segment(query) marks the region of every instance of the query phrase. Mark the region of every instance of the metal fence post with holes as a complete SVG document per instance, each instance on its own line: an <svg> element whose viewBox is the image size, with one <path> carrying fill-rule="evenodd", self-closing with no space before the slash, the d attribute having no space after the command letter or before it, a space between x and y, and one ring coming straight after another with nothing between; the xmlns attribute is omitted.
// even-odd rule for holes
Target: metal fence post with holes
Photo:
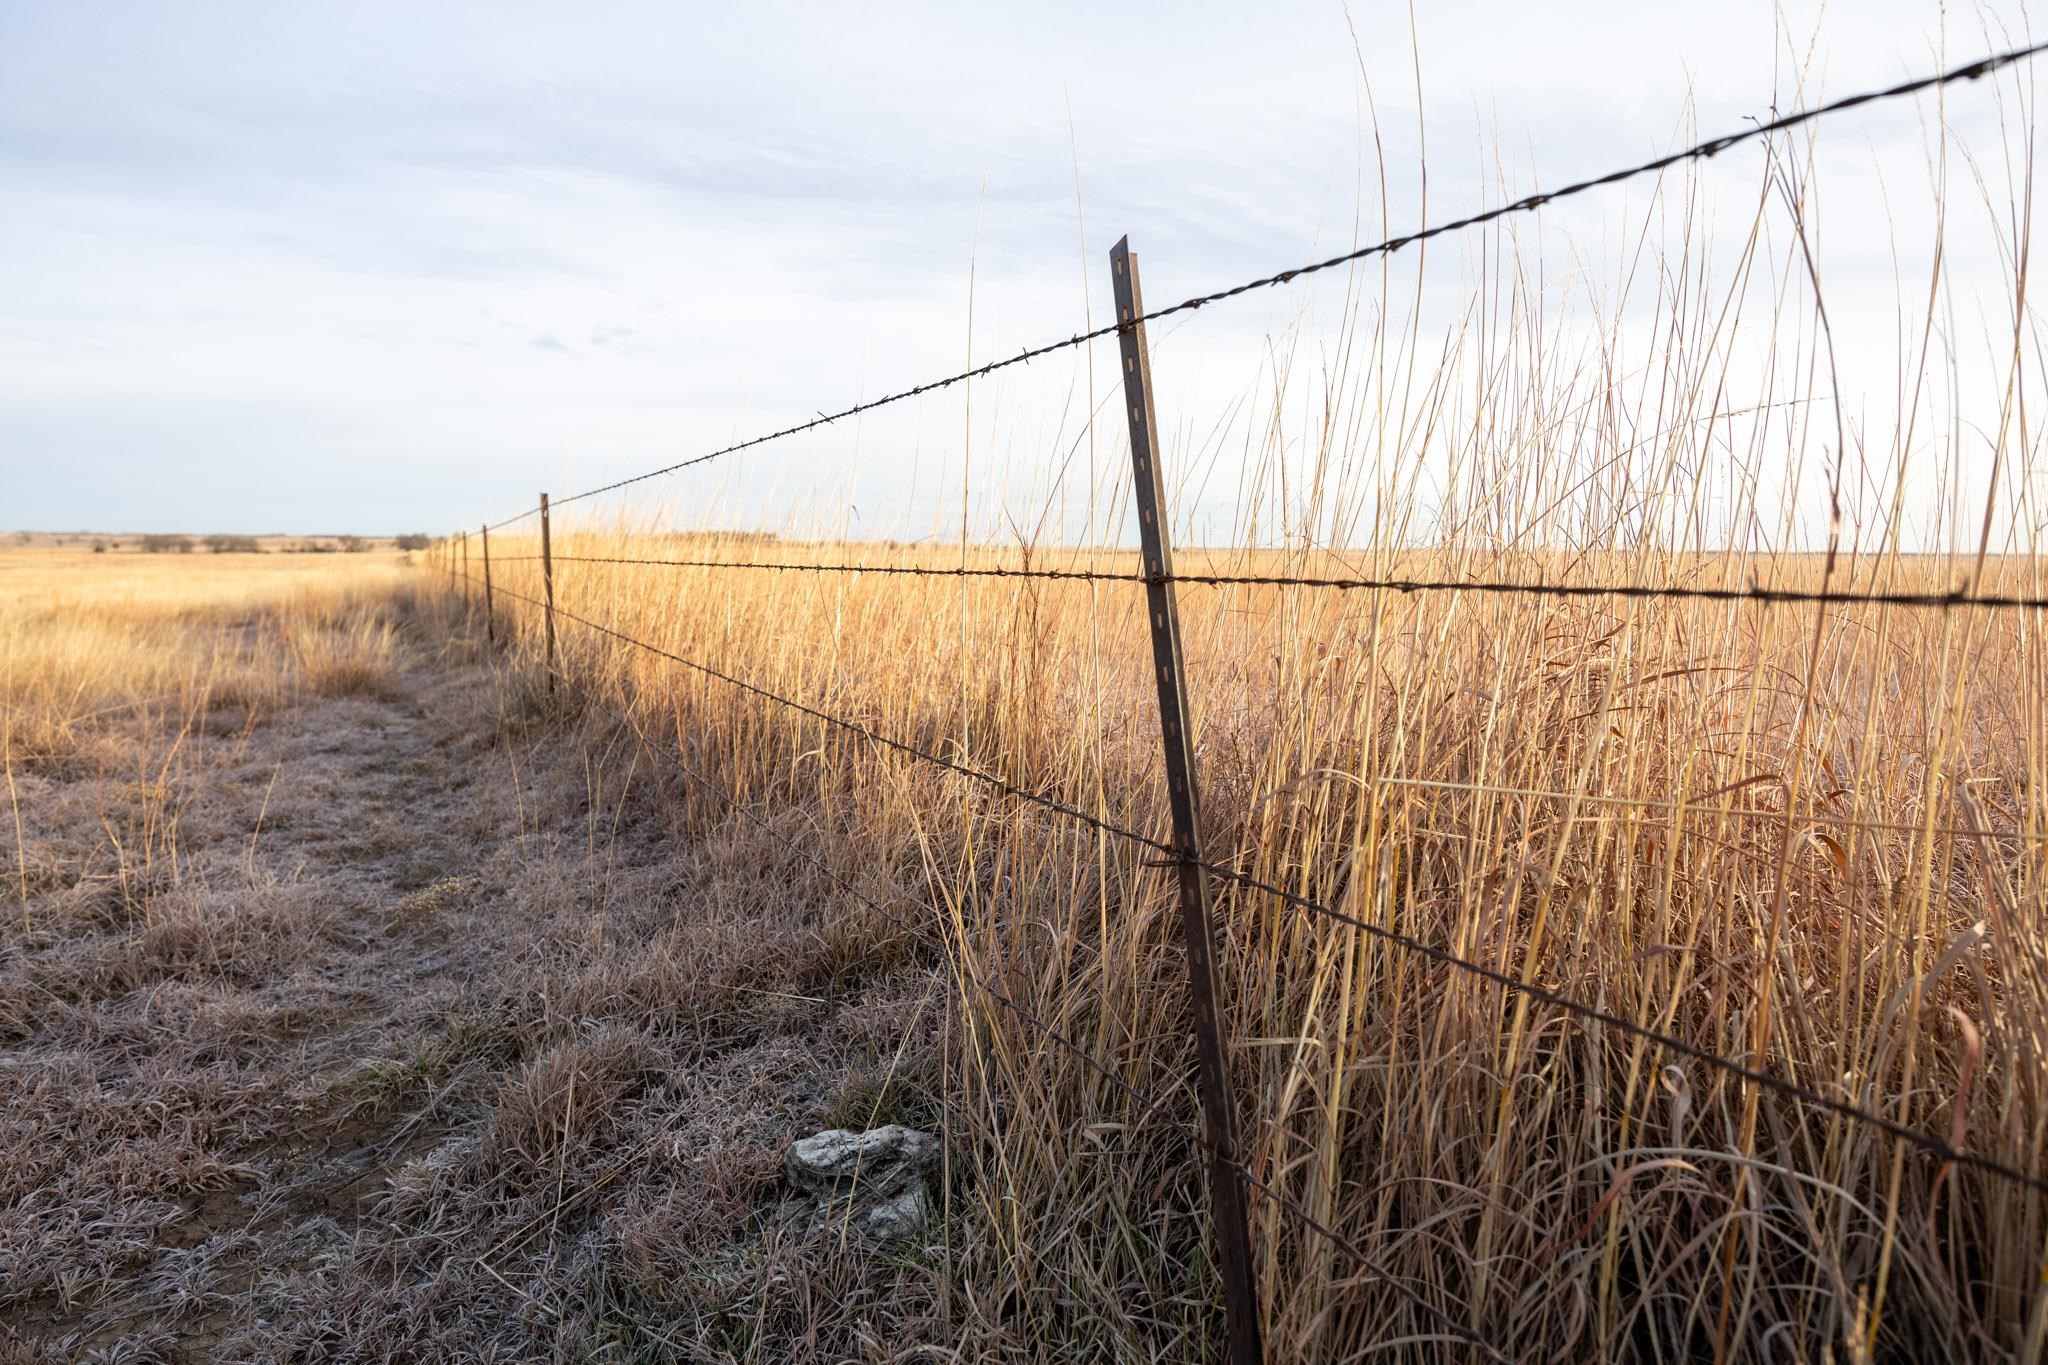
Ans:
<svg viewBox="0 0 2048 1365"><path fill-rule="evenodd" d="M1193 743L1187 727L1186 679L1175 595L1152 393L1136 261L1125 237L1111 251L1120 350L1155 670L1197 1058L1197 1080L1203 1119L1210 1196L1224 1300L1228 1358L1237 1365L1250 1365L1263 1359L1257 1292L1236 1151L1234 1112L1218 1000L1208 877L1200 862L1202 851Z"/></svg>
<svg viewBox="0 0 2048 1365"><path fill-rule="evenodd" d="M480 536L483 576L483 588L486 613L487 641L495 644L495 626L494 605L488 534L489 528L486 524L481 527Z"/></svg>
<svg viewBox="0 0 2048 1365"><path fill-rule="evenodd" d="M539 501L539 509L545 607L546 662L549 692L555 688L556 642L554 608L554 588L552 568L549 507L548 494L542 492Z"/></svg>

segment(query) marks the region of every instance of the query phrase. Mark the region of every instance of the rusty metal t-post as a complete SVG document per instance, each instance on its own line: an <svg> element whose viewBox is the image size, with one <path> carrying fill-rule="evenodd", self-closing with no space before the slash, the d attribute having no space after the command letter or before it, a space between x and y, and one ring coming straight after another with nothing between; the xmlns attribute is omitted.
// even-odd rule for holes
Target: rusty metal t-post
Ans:
<svg viewBox="0 0 2048 1365"><path fill-rule="evenodd" d="M1236 1365L1252 1365L1263 1360L1258 1298L1236 1150L1234 1113L1218 1000L1209 884L1203 867L1194 751L1187 723L1186 678L1172 574L1172 563L1149 368L1136 260L1125 237L1111 251L1120 348L1160 717L1197 1057L1197 1080L1204 1125L1209 1188L1224 1301L1228 1358Z"/></svg>
<svg viewBox="0 0 2048 1365"><path fill-rule="evenodd" d="M548 496L544 491L540 494L539 507L545 607L546 664L548 677L548 689L552 693L555 687L556 651L555 615L551 549L549 503Z"/></svg>
<svg viewBox="0 0 2048 1365"><path fill-rule="evenodd" d="M482 556L484 598L486 610L487 641L495 644L495 624L492 582L488 537L489 525L484 523L480 531L481 552Z"/></svg>
<svg viewBox="0 0 2048 1365"><path fill-rule="evenodd" d="M472 600L472 592L469 569L466 532L461 532L460 536L461 552L461 574L463 582L462 594L466 610L470 605Z"/></svg>

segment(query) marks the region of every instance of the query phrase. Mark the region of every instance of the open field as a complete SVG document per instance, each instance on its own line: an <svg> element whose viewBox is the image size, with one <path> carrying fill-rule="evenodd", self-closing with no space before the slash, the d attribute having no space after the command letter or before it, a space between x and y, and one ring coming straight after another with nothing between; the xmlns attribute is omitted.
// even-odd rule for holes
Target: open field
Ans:
<svg viewBox="0 0 2048 1365"><path fill-rule="evenodd" d="M1 616L9 807L0 842L13 905L0 952L0 1359L896 1359L920 1346L978 1359L1185 1358L1214 1350L1216 1323L1172 896L1156 857L595 631L597 624L1144 832L1164 830L1148 660L1136 585L671 568L586 562L626 557L959 565L960 551L557 532L559 685L546 688L532 544L494 538L498 646L486 645L477 589L391 558L7 556ZM2027 613L1186 586L1182 589L1212 856L1277 885L1723 1054L1769 1068L1985 1156L2038 1172L2046 1139L2042 645ZM1274 899L1222 889L1222 974L1247 1160L1262 1179L1368 1252L1398 1282L1521 1359L1689 1359L1725 1332L1729 1358L2031 1359L2041 1343L2044 1201L1833 1115L1741 1083ZM1264 1201L1252 1219L1274 1358L1436 1357L1450 1345L1415 1304ZM786 1223L780 1153L805 1132L898 1120L945 1133L941 1216L909 1247ZM1818 582L1818 559L1731 565L1619 556L1572 571L1694 581ZM1344 572L1559 578L1557 562L1414 556ZM1328 572L1323 559L1218 556L1182 571ZM1085 1063L968 984L980 980L1091 1053ZM1897 560L1887 585L1951 587L1956 565ZM1981 586L2031 591L2031 565L2010 561Z"/></svg>

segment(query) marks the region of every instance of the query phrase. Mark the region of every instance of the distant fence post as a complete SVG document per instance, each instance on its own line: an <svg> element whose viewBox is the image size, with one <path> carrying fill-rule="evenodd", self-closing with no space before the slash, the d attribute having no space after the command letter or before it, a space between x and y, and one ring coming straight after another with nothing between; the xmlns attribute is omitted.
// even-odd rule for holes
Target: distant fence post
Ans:
<svg viewBox="0 0 2048 1365"><path fill-rule="evenodd" d="M1120 348L1168 790L1197 1058L1197 1079L1208 1151L1208 1180L1224 1299L1228 1358L1238 1365L1252 1365L1263 1360L1257 1289L1236 1150L1234 1112L1218 1005L1209 883L1203 867L1194 753L1187 725L1186 678L1172 574L1172 564L1149 369L1136 262L1125 237L1111 251Z"/></svg>
<svg viewBox="0 0 2048 1365"><path fill-rule="evenodd" d="M480 536L483 576L483 587L486 613L487 639L489 643L495 644L495 627L494 604L488 535L489 528L488 524L483 524L480 531Z"/></svg>
<svg viewBox="0 0 2048 1365"><path fill-rule="evenodd" d="M548 675L548 688L551 693L555 686L556 654L555 609L551 549L549 501L547 493L541 492L539 505L545 608L546 663Z"/></svg>
<svg viewBox="0 0 2048 1365"><path fill-rule="evenodd" d="M472 596L467 548L467 531L460 533L461 555L461 572L463 583L462 595L466 608L471 604Z"/></svg>

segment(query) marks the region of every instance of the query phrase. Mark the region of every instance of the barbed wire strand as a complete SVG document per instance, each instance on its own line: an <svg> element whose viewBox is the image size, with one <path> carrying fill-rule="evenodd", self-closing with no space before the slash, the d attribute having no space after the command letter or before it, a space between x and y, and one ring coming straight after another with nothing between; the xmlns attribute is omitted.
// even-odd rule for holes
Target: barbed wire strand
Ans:
<svg viewBox="0 0 2048 1365"><path fill-rule="evenodd" d="M2047 42L1984 57L1946 71L1846 97L1752 125L1640 163L1385 240L1146 312L1127 325L1145 324L1378 255L1392 254L1406 247L1542 207L1599 188L1662 171L1690 160L1706 160L1741 144L1795 128L1829 115L1965 80L1973 81L2031 58L2048 49ZM929 381L703 454L553 500L551 506L557 508L804 432L1115 335L1125 323L1112 323L936 380ZM488 526L493 531L535 514L537 507Z"/></svg>
<svg viewBox="0 0 2048 1365"><path fill-rule="evenodd" d="M1894 606L1916 608L2048 609L2048 596L1971 593L1961 588L1944 592L1777 588L1758 584L1730 587L1620 583L1549 583L1514 580L1329 577L1174 572L1161 575L1108 570L1039 569L998 566L948 566L671 559L618 556L553 555L552 562L722 570L743 570L948 578L1026 579L1150 584L1154 582L1208 586L1265 586L1344 590L1380 590L1406 594L1441 591L1579 598L1602 596L1762 603L1776 605ZM503 556L500 562L538 562L541 555Z"/></svg>
<svg viewBox="0 0 2048 1365"><path fill-rule="evenodd" d="M820 564L780 561L685 560L615 556L579 556L555 554L552 562L722 570L720 569L886 575L944 578L1012 578L1101 582L1146 583L1146 577L1138 572L1050 569L1021 569L998 566L921 566L890 564ZM503 562L537 562L542 556L506 556Z"/></svg>
<svg viewBox="0 0 2048 1365"><path fill-rule="evenodd" d="M866 726L781 695L715 668L609 628L557 605L557 615L762 698L864 737L879 745L961 774L1092 828L1162 854L1177 862L1184 859L1225 881L1276 898L1297 909L1343 923L1380 940L1720 1070L1739 1079L1866 1124L1951 1163L1968 1166L2048 1194L2048 1178L1963 1150L1910 1126L1793 1081L1724 1056L1556 991L1461 957L1444 948L1348 914L1225 865L1186 855L1167 843L1011 783L995 775L879 733ZM512 592L518 599L545 609L539 600Z"/></svg>
<svg viewBox="0 0 2048 1365"><path fill-rule="evenodd" d="M1910 591L1861 592L1848 589L1793 589L1754 584L1732 587L1622 583L1551 583L1510 580L1413 579L1401 578L1328 578L1257 575L1178 573L1169 576L1173 582L1209 586L1291 586L1345 590L1381 590L1402 593L1452 591L1491 595L1523 595L1576 598L1599 597L1645 598L1783 604L1923 607L1945 609L1967 607L2048 609L2048 596L1978 594L1959 589L1944 592Z"/></svg>

